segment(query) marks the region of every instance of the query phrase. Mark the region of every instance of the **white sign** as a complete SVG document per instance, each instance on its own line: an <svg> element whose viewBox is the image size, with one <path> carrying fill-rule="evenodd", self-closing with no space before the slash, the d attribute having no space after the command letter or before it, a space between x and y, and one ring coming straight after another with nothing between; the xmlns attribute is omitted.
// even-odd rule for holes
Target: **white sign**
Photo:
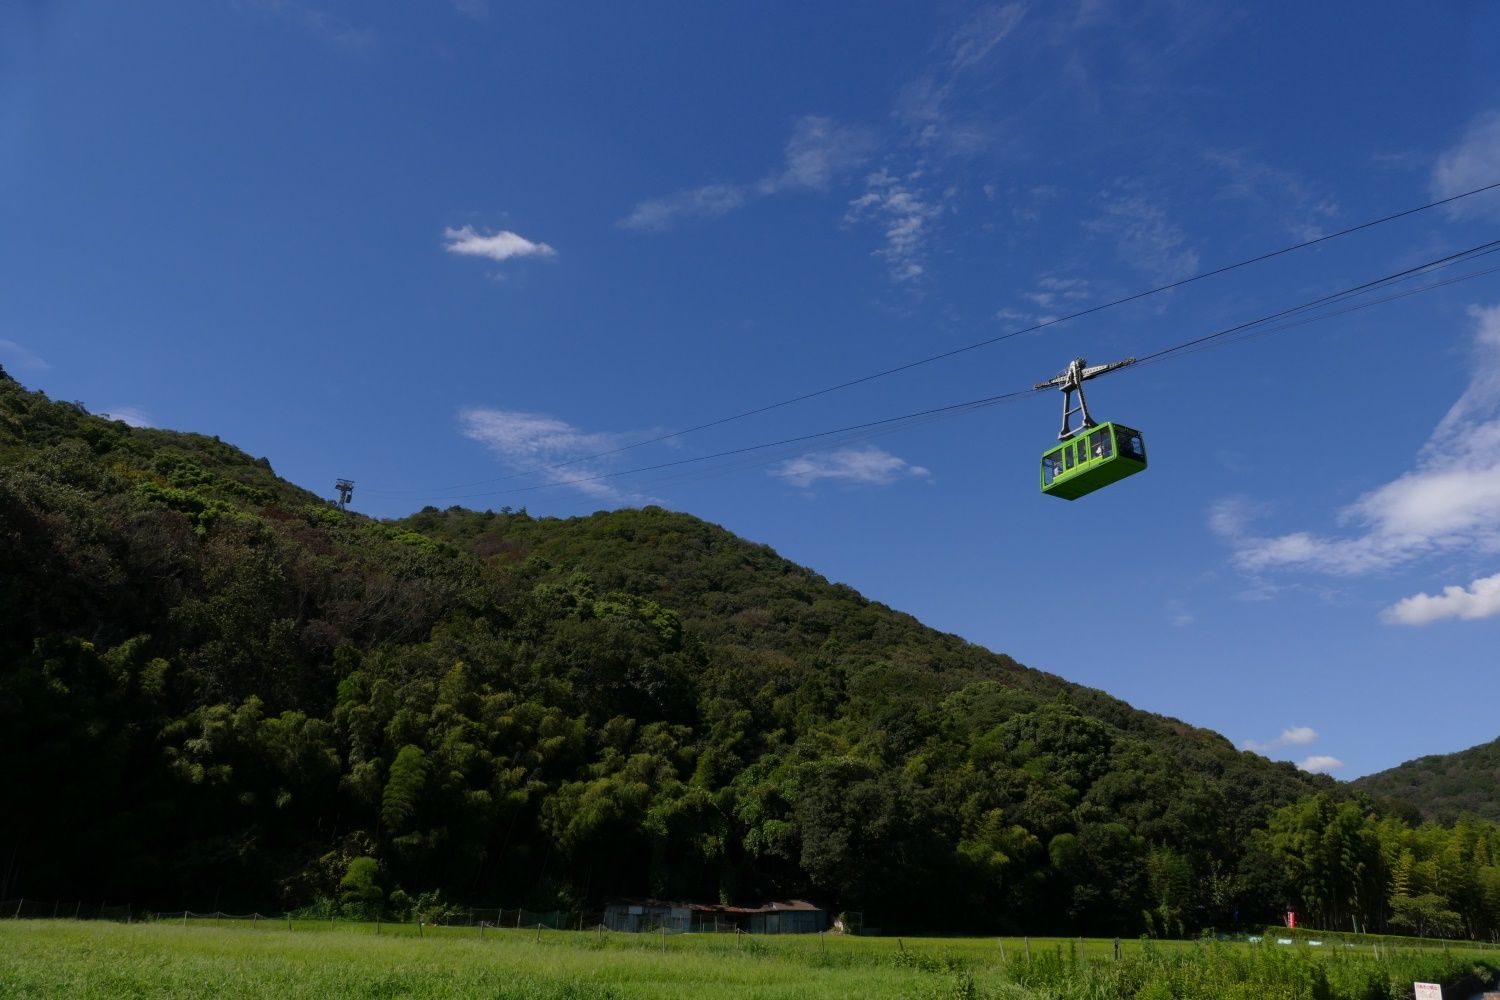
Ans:
<svg viewBox="0 0 1500 1000"><path fill-rule="evenodd" d="M1443 1000L1442 988L1440 984L1427 983L1419 983L1414 983L1414 1000Z"/></svg>

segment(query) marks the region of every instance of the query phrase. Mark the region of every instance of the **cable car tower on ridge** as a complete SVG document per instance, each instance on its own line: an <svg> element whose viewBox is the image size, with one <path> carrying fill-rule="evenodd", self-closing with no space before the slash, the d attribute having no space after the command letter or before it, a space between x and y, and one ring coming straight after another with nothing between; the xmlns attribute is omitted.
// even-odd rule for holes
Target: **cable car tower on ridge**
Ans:
<svg viewBox="0 0 1500 1000"><path fill-rule="evenodd" d="M1111 422L1097 423L1089 413L1082 382L1136 362L1134 357L1120 361L1089 367L1083 358L1075 358L1063 372L1049 381L1035 384L1036 390L1057 386L1064 394L1062 423L1058 438L1062 443L1051 448L1042 456L1040 475L1043 494L1073 500L1145 469L1146 459L1143 438L1139 431ZM1080 417L1078 427L1072 426L1074 414ZM1077 406L1073 405L1073 395L1077 392Z"/></svg>
<svg viewBox="0 0 1500 1000"><path fill-rule="evenodd" d="M1089 414L1082 384L1084 381L1135 363L1134 357L1106 364L1086 367L1086 360L1080 357L1073 360L1063 372L1048 381L1036 384L1033 388L1037 390L1056 386L1064 392L1062 427L1057 439L1066 441L1080 431L1095 426L1095 422ZM1075 414L1081 414L1081 425L1076 430L1071 427L1071 417ZM1072 394L1076 391L1078 395L1078 406L1072 406Z"/></svg>

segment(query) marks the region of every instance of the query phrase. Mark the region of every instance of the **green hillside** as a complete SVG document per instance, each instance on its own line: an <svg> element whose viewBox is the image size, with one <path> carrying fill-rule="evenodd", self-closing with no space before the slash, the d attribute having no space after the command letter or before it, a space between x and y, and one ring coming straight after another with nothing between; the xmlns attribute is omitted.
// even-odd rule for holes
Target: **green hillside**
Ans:
<svg viewBox="0 0 1500 1000"><path fill-rule="evenodd" d="M653 507L561 520L515 511L426 510L392 523L341 512L218 439L113 423L0 378L0 813L0 897L113 899L172 908L341 906L353 913L455 903L573 909L616 895L739 900L805 897L887 928L1181 933L1204 925L1273 920L1291 903L1310 926L1410 919L1393 901L1434 891L1427 926L1500 927L1500 829L1414 831L1331 782L1235 749L1219 735L1149 713L938 632L699 519ZM1417 866L1396 882L1397 863L1408 853Z"/></svg>
<svg viewBox="0 0 1500 1000"><path fill-rule="evenodd" d="M1425 756L1356 780L1353 784L1374 795L1387 796L1411 804L1426 818L1451 822L1464 815L1500 822L1500 739L1451 754Z"/></svg>

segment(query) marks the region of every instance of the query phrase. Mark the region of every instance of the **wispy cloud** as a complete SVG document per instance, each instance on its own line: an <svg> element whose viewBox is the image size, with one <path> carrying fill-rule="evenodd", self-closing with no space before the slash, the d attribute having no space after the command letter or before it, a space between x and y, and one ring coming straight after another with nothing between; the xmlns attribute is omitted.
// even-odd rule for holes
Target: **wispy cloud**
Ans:
<svg viewBox="0 0 1500 1000"><path fill-rule="evenodd" d="M121 406L112 408L106 413L99 415L109 419L123 422L132 427L150 427L154 425L149 415L143 409L133 406Z"/></svg>
<svg viewBox="0 0 1500 1000"><path fill-rule="evenodd" d="M915 465L878 447L871 446L857 449L844 449L821 454L806 455L781 463L769 470L769 474L801 488L811 487L821 481L830 481L849 485L878 486L888 485L902 478L926 478L931 474L927 468Z"/></svg>
<svg viewBox="0 0 1500 1000"><path fill-rule="evenodd" d="M1061 308L1075 311L1078 304L1089 297L1089 281L1081 278L1066 278L1055 276L1043 276L1038 281L1035 290L1023 293L1021 297L1031 302L1035 307L1045 310Z"/></svg>
<svg viewBox="0 0 1500 1000"><path fill-rule="evenodd" d="M1493 183L1500 178L1500 111L1492 111L1475 118L1459 143L1438 157L1431 177L1431 191L1435 198L1446 198ZM1454 218L1486 217L1493 219L1500 218L1500 191L1492 191L1449 205L1446 210Z"/></svg>
<svg viewBox="0 0 1500 1000"><path fill-rule="evenodd" d="M1340 536L1301 531L1267 537L1251 533L1252 521L1260 511L1249 501L1230 501L1216 507L1210 518L1211 526L1234 546L1234 559L1241 568L1253 572L1298 568L1336 575L1357 575L1387 569L1428 554L1459 549L1480 553L1500 552L1500 306L1469 309L1475 324L1475 361L1471 383L1439 424L1419 454L1416 468L1374 489L1339 512L1338 521L1355 529Z"/></svg>
<svg viewBox="0 0 1500 1000"><path fill-rule="evenodd" d="M782 164L755 183L722 182L704 185L642 201L618 224L623 228L647 231L663 231L684 223L715 219L744 206L753 199L794 191L826 191L841 178L867 161L876 141L873 132L862 126L840 123L827 116L808 115L796 121L783 152Z"/></svg>
<svg viewBox="0 0 1500 1000"><path fill-rule="evenodd" d="M1344 765L1343 761L1336 757L1325 755L1312 755L1295 764L1297 768L1306 772L1317 774L1326 774L1342 768Z"/></svg>
<svg viewBox="0 0 1500 1000"><path fill-rule="evenodd" d="M623 228L647 231L663 231L685 222L708 220L722 216L742 206L749 196L749 189L743 185L731 184L712 184L641 202L618 224Z"/></svg>
<svg viewBox="0 0 1500 1000"><path fill-rule="evenodd" d="M1330 195L1317 192L1297 174L1256 159L1244 150L1215 149L1202 154L1206 162L1222 171L1226 179L1220 193L1225 197L1246 201L1279 220L1281 226L1299 240L1311 240L1325 235L1325 225L1339 216L1338 204Z"/></svg>
<svg viewBox="0 0 1500 1000"><path fill-rule="evenodd" d="M941 59L900 88L894 111L895 118L906 127L914 144L924 149L953 156L969 156L988 146L993 138L993 126L988 117L956 110L962 96L986 68L994 64L1003 42L1017 31L1027 16L1025 3L983 6L972 17L938 39L936 47Z"/></svg>
<svg viewBox="0 0 1500 1000"><path fill-rule="evenodd" d="M43 358L24 346L12 340L0 339L0 362L13 366L18 370L37 373L51 371L51 365Z"/></svg>
<svg viewBox="0 0 1500 1000"><path fill-rule="evenodd" d="M948 57L948 68L953 72L962 72L978 65L986 59L1002 41L1012 33L1022 21L1026 11L1025 4L1017 2L1004 5L991 5L981 9L947 38L944 44Z"/></svg>
<svg viewBox="0 0 1500 1000"><path fill-rule="evenodd" d="M1383 611L1381 617L1386 623L1419 626L1450 618L1477 620L1500 615L1500 573L1492 576L1474 580L1467 588L1460 586L1446 586L1438 596L1422 593L1405 598Z"/></svg>
<svg viewBox="0 0 1500 1000"><path fill-rule="evenodd" d="M375 31L367 26L357 26L320 7L295 0L249 0L250 6L268 14L278 16L316 37L339 47L352 50L362 50L372 48L376 41Z"/></svg>
<svg viewBox="0 0 1500 1000"><path fill-rule="evenodd" d="M488 18L490 11L488 0L451 0L453 7L461 14L475 20L483 20Z"/></svg>
<svg viewBox="0 0 1500 1000"><path fill-rule="evenodd" d="M941 205L929 200L914 184L921 176L919 172L901 179L882 169L866 178L866 193L850 202L844 221L851 223L873 218L884 230L884 245L874 253L886 260L893 280L904 283L920 277L926 272L926 246L934 223L942 213Z"/></svg>
<svg viewBox="0 0 1500 1000"><path fill-rule="evenodd" d="M826 116L805 116L797 122L785 148L783 169L761 181L757 189L764 194L796 189L827 190L835 180L857 168L867 160L875 145L874 133L862 126L841 124Z"/></svg>
<svg viewBox="0 0 1500 1000"><path fill-rule="evenodd" d="M1294 726L1284 729L1278 737L1262 742L1248 740L1241 742L1241 749L1258 753L1265 753L1290 746L1297 746L1310 744L1318 738L1318 733L1312 727L1302 726Z"/></svg>
<svg viewBox="0 0 1500 1000"><path fill-rule="evenodd" d="M1114 241L1119 257L1127 263L1141 270L1160 283L1175 281L1189 276L1199 269L1198 252L1190 246L1186 232L1172 220L1162 206L1141 195L1132 194L1108 199L1100 216L1086 225L1089 229Z"/></svg>
<svg viewBox="0 0 1500 1000"><path fill-rule="evenodd" d="M629 498L604 481L568 482L602 474L606 467L599 461L589 461L587 457L617 447L622 439L617 435L584 431L558 418L543 414L478 407L472 407L459 412L459 427L463 436L483 444L509 468L521 473L539 473L546 481L563 485L595 498L619 502ZM564 469L549 468L566 462Z"/></svg>
<svg viewBox="0 0 1500 1000"><path fill-rule="evenodd" d="M466 225L460 228L446 228L443 233L446 242L444 249L453 254L482 257L497 262L501 262L514 258L555 256L556 252L549 244L529 240L512 231L503 230L491 235L482 235L471 226Z"/></svg>
<svg viewBox="0 0 1500 1000"><path fill-rule="evenodd" d="M1179 599L1173 598L1166 601L1166 612L1168 620L1174 627L1186 627L1194 623L1196 618L1185 602Z"/></svg>

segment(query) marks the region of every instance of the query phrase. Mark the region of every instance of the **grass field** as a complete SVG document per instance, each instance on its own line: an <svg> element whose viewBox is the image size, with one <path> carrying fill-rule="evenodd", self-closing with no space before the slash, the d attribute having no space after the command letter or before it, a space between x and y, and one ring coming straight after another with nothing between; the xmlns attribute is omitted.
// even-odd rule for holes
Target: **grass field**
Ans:
<svg viewBox="0 0 1500 1000"><path fill-rule="evenodd" d="M428 927L419 939L411 926L343 924L224 923L207 920L129 924L59 921L0 921L0 997L266 997L497 998L501 1000L564 1000L568 998L906 998L991 997L1006 1000L1184 1000L1388 1000L1409 996L1413 978L1453 982L1478 962L1500 967L1500 951L1386 950L1378 960L1372 948L1335 950L1298 947L1124 941L1124 960L1115 962L1111 941L1032 940L1029 961L1022 940L986 938L898 939L800 936L765 938L702 935L656 936L520 930Z"/></svg>

